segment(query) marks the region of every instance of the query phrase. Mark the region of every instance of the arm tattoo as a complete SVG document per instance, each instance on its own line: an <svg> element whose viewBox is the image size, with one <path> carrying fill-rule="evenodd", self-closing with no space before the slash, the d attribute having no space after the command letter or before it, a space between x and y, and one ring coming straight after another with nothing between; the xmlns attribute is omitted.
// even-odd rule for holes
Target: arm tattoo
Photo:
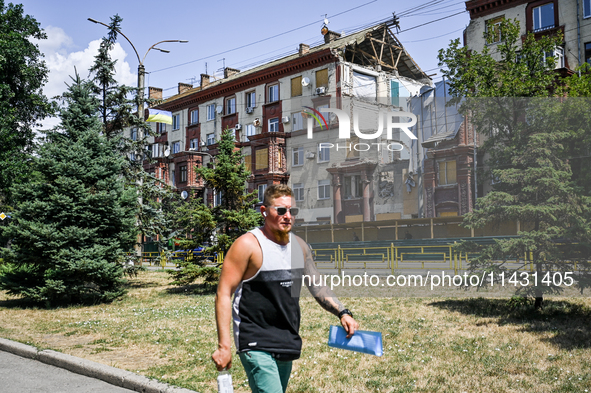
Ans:
<svg viewBox="0 0 591 393"><path fill-rule="evenodd" d="M320 305L323 308L327 311L330 312L336 316L345 308L330 288L321 284L322 282L322 277L318 271L315 263L312 259L309 253L307 253L305 263L304 274L312 279L306 281L309 290L312 295ZM316 283L320 283L320 285L313 285Z"/></svg>

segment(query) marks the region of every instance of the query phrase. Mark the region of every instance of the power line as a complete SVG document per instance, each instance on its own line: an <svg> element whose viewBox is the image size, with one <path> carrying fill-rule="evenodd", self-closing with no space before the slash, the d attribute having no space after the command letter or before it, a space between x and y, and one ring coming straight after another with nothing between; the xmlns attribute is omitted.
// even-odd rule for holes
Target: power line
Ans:
<svg viewBox="0 0 591 393"><path fill-rule="evenodd" d="M154 71L152 73L166 70L174 68L223 54L259 43L300 29L312 25L318 22L314 22L289 31L248 44L212 55L188 62L168 67ZM388 17L365 25L357 26L351 30L345 30L347 35L353 34L379 24L384 23L392 19L392 17ZM467 11L464 11L453 14L418 25L401 31L401 33L432 23L447 19L465 12ZM265 59L259 62L255 62L247 65L248 67L266 63L286 56L295 52L289 51L276 56ZM332 16L337 16L372 3L376 1L372 1L334 15ZM322 40L313 43L309 46L314 46L323 42ZM442 2L444 0L438 0L430 3L437 4ZM176 88L176 86L164 89L165 90L170 90ZM440 36L429 38L432 39L442 37ZM422 40L410 41L408 42L417 42ZM451 34L452 32L443 35Z"/></svg>
<svg viewBox="0 0 591 393"><path fill-rule="evenodd" d="M263 42L276 38L281 36L313 25L323 21L324 20L317 20L308 24L277 34L273 36L269 37L247 44L212 55L180 64L168 67L153 71L151 72L153 73L171 69L196 62L212 57L217 56L241 49ZM378 1L379 0L372 0L372 1L365 3L361 5L331 16L329 17L335 17L354 10Z"/></svg>

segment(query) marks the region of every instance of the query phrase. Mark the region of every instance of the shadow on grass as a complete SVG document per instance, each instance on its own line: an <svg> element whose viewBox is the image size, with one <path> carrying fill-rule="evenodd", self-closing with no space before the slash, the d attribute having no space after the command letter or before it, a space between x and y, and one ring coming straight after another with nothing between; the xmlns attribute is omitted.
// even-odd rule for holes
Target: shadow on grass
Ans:
<svg viewBox="0 0 591 393"><path fill-rule="evenodd" d="M122 286L126 289L141 289L157 287L162 286L162 284L155 281L142 281L130 279L128 278L126 283Z"/></svg>
<svg viewBox="0 0 591 393"><path fill-rule="evenodd" d="M544 300L544 309L534 310L532 302L517 302L513 299L469 298L471 299L451 299L433 302L428 305L481 318L496 318L497 325L522 325L520 331L535 333L550 332L554 333L550 338L545 337L540 340L568 350L579 348L591 348L591 309L587 306L566 300ZM488 323L484 321L476 325L483 325Z"/></svg>
<svg viewBox="0 0 591 393"><path fill-rule="evenodd" d="M170 294L198 295L212 295L216 293L217 288L217 284L200 283L188 285L169 288L166 289L166 292Z"/></svg>
<svg viewBox="0 0 591 393"><path fill-rule="evenodd" d="M38 309L43 308L41 304L32 301L24 298L14 298L8 299L0 300L0 308L26 309Z"/></svg>

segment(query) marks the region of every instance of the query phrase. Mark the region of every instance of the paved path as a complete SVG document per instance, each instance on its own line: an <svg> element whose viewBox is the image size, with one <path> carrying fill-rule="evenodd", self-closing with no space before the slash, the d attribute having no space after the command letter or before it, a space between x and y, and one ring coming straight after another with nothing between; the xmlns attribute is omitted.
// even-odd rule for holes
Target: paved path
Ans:
<svg viewBox="0 0 591 393"><path fill-rule="evenodd" d="M0 351L0 391L4 393L125 393L133 392L132 390L121 388L97 379L70 372L70 371L33 360L21 357L8 352Z"/></svg>

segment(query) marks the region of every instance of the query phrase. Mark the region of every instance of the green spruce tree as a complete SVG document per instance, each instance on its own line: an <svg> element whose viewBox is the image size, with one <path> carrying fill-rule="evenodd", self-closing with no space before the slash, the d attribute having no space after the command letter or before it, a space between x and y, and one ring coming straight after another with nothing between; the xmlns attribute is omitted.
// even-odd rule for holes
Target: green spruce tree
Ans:
<svg viewBox="0 0 591 393"><path fill-rule="evenodd" d="M122 264L125 254L133 244L136 232L134 210L136 197L133 190L125 190L121 174L125 159L116 150L117 139L107 139L102 132L102 126L97 114L98 101L91 93L91 84L77 77L64 95L65 106L61 111L61 127L46 133L46 141L40 149L36 167L39 177L27 184L13 188L17 207L5 234L12 239L12 247L4 252L5 263L0 276L0 287L9 293L48 304L110 301L122 294Z"/></svg>

